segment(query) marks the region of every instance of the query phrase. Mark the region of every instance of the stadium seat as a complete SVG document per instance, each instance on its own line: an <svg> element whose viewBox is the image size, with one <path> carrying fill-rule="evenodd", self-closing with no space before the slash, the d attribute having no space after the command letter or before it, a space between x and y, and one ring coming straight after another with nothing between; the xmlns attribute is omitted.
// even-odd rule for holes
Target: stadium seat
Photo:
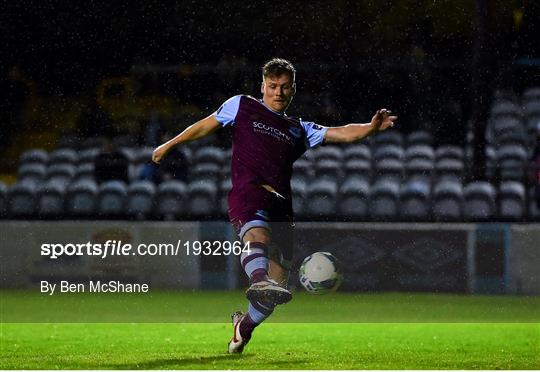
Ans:
<svg viewBox="0 0 540 372"><path fill-rule="evenodd" d="M437 161L449 159L452 160L457 160L462 162L464 159L464 153L462 148L456 146L446 145L445 146L441 146L436 149L435 152L435 160Z"/></svg>
<svg viewBox="0 0 540 372"><path fill-rule="evenodd" d="M66 195L65 208L67 213L74 218L88 218L94 215L96 203L96 199L98 192L98 187L95 182L83 179L69 185L66 191Z"/></svg>
<svg viewBox="0 0 540 372"><path fill-rule="evenodd" d="M301 178L294 176L291 180L291 187L293 210L295 215L302 217L306 214L304 209L306 201L307 195L307 183Z"/></svg>
<svg viewBox="0 0 540 372"><path fill-rule="evenodd" d="M417 131L415 131L410 133L407 137L406 144L407 142L407 147L418 146L418 145L423 146L430 146L430 148L433 144L433 137L429 132L421 130Z"/></svg>
<svg viewBox="0 0 540 372"><path fill-rule="evenodd" d="M525 129L523 124L521 120L516 118L505 118L503 119L491 120L488 125L486 136L487 141L490 143L494 143L498 137L511 133L524 133Z"/></svg>
<svg viewBox="0 0 540 372"><path fill-rule="evenodd" d="M95 172L94 167L95 169L94 163L81 163L83 164L79 164L75 170L75 174L73 180L74 182L80 180L85 179L93 181L94 179Z"/></svg>
<svg viewBox="0 0 540 372"><path fill-rule="evenodd" d="M66 187L65 183L52 180L39 186L37 192L37 204L36 209L37 215L41 218L48 218L57 219L65 216L64 203L64 199Z"/></svg>
<svg viewBox="0 0 540 372"><path fill-rule="evenodd" d="M332 160L323 160L315 164L316 168L316 173L315 175L316 179L327 179L331 181L341 182L344 175L343 168L340 162Z"/></svg>
<svg viewBox="0 0 540 372"><path fill-rule="evenodd" d="M519 106L515 103L510 101L495 101L492 106L490 112L491 117L496 119L503 118L519 118L521 115L521 110Z"/></svg>
<svg viewBox="0 0 540 372"><path fill-rule="evenodd" d="M422 159L412 159L405 164L406 176L407 180L421 180L429 184L431 184L432 177L434 169L433 161Z"/></svg>
<svg viewBox="0 0 540 372"><path fill-rule="evenodd" d="M18 174L17 179L20 181L27 181L37 183L41 182L45 178L46 170L45 166L40 163L23 163L18 170Z"/></svg>
<svg viewBox="0 0 540 372"><path fill-rule="evenodd" d="M384 159L375 163L375 169L374 176L378 182L378 180L384 180L391 181L397 183L401 183L403 172L403 164L401 161L393 159Z"/></svg>
<svg viewBox="0 0 540 372"><path fill-rule="evenodd" d="M193 164L210 163L214 163L220 165L224 164L225 156L224 151L217 147L211 146L206 146L200 148L196 150L193 156Z"/></svg>
<svg viewBox="0 0 540 372"><path fill-rule="evenodd" d="M2 182L0 182L0 218L4 218L6 216L7 208L7 195L8 187Z"/></svg>
<svg viewBox="0 0 540 372"><path fill-rule="evenodd" d="M404 154L402 148L397 146L390 145L375 148L373 155L374 162L378 162L382 160L390 159L397 160L402 160Z"/></svg>
<svg viewBox="0 0 540 372"><path fill-rule="evenodd" d="M526 170L528 162L528 155L526 149L521 146L516 146L508 145L500 148L496 153L497 175L502 180L523 180L526 176Z"/></svg>
<svg viewBox="0 0 540 372"><path fill-rule="evenodd" d="M502 182L499 188L498 200L499 208L499 217L505 220L520 220L526 215L526 200L525 188L522 183L512 181Z"/></svg>
<svg viewBox="0 0 540 372"><path fill-rule="evenodd" d="M524 113L526 117L539 116L540 116L540 97L538 100L534 101L525 102L523 106Z"/></svg>
<svg viewBox="0 0 540 372"><path fill-rule="evenodd" d="M78 164L91 163L93 164L95 161L95 159L100 152L101 151L97 148L89 148L82 151L81 152L79 156L78 163Z"/></svg>
<svg viewBox="0 0 540 372"><path fill-rule="evenodd" d="M158 188L155 197L155 211L154 213L156 217L167 220L173 220L176 218L186 215L187 211L185 203L187 195L187 186L181 181L172 180L161 183Z"/></svg>
<svg viewBox="0 0 540 372"><path fill-rule="evenodd" d="M153 201L156 190L154 184L149 181L135 181L128 186L126 208L128 216L135 219L140 220L145 219L151 215L153 208Z"/></svg>
<svg viewBox="0 0 540 372"><path fill-rule="evenodd" d="M200 180L206 180L212 182L217 183L220 178L221 172L220 174L221 165L214 163L201 163L197 164L192 169L191 181Z"/></svg>
<svg viewBox="0 0 540 372"><path fill-rule="evenodd" d="M343 152L344 161L347 162L347 161L356 160L371 161L371 150L367 145L363 144L353 144L346 147Z"/></svg>
<svg viewBox="0 0 540 372"><path fill-rule="evenodd" d="M527 136L524 131L517 131L503 134L494 139L494 144L495 148L500 148L504 146L517 146L524 147L528 146L529 142L529 138Z"/></svg>
<svg viewBox="0 0 540 372"><path fill-rule="evenodd" d="M187 185L187 191L188 195L187 204L187 212L192 218L203 219L211 218L215 217L218 211L216 209L218 191L216 183L204 179L199 181L193 181Z"/></svg>
<svg viewBox="0 0 540 372"><path fill-rule="evenodd" d="M11 218L31 218L35 217L35 210L37 187L35 183L31 182L26 182L17 182L10 187L7 193L7 215Z"/></svg>
<svg viewBox="0 0 540 372"><path fill-rule="evenodd" d="M356 176L349 176L341 186L339 190L340 194L340 199L338 203L338 213L340 217L339 220L362 220L367 218L369 214L369 195L370 189L369 182L364 178Z"/></svg>
<svg viewBox="0 0 540 372"><path fill-rule="evenodd" d="M463 162L459 160L455 160L447 158L443 158L435 163L435 178L437 181L447 180L454 181L460 183L463 181L464 175L464 166Z"/></svg>
<svg viewBox="0 0 540 372"><path fill-rule="evenodd" d="M540 101L540 87L530 87L525 90L521 96L523 104L534 101Z"/></svg>
<svg viewBox="0 0 540 372"><path fill-rule="evenodd" d="M307 195L305 207L306 214L313 219L318 220L335 217L336 209L335 210L338 193L337 182L327 179L319 179L308 185L307 190Z"/></svg>
<svg viewBox="0 0 540 372"><path fill-rule="evenodd" d="M49 181L53 180L58 182L62 182L66 184L70 182L73 178L75 174L75 166L71 164L67 163L53 163L47 168L46 175L46 179Z"/></svg>
<svg viewBox="0 0 540 372"><path fill-rule="evenodd" d="M97 199L97 216L101 218L119 218L125 216L125 208L127 196L127 189L124 182L116 180L103 182L99 187Z"/></svg>
<svg viewBox="0 0 540 372"><path fill-rule="evenodd" d="M311 161L308 160L303 158L299 158L293 165L293 176L306 182L307 182L312 179L312 178L314 174L314 168Z"/></svg>
<svg viewBox="0 0 540 372"><path fill-rule="evenodd" d="M48 163L48 160L49 156L47 152L43 150L39 149L32 149L25 151L20 157L19 159L19 163L22 167L23 164L30 163L40 163L44 165Z"/></svg>
<svg viewBox="0 0 540 372"><path fill-rule="evenodd" d="M431 208L430 203L430 183L418 180L412 180L403 185L400 191L400 218L407 221L429 221Z"/></svg>
<svg viewBox="0 0 540 372"><path fill-rule="evenodd" d="M399 209L399 190L400 188L399 183L386 180L378 180L372 187L370 193L370 213L373 220L378 221L389 221L394 220L398 217Z"/></svg>
<svg viewBox="0 0 540 372"><path fill-rule="evenodd" d="M48 163L49 165L58 164L76 164L78 160L77 154L74 149L69 149L63 148L65 149L59 149L53 152L49 156Z"/></svg>
<svg viewBox="0 0 540 372"><path fill-rule="evenodd" d="M146 164L151 163L153 148L149 147L142 147L136 149L133 155L132 161L130 162L129 169L129 174L130 180L135 180L142 174L142 170ZM127 159L130 160L129 156Z"/></svg>
<svg viewBox="0 0 540 372"><path fill-rule="evenodd" d="M408 162L415 159L419 159L431 161L435 160L435 155L434 151L432 147L427 145L417 145L409 147L405 150L404 156L404 160Z"/></svg>
<svg viewBox="0 0 540 372"><path fill-rule="evenodd" d="M483 221L488 220L494 217L496 210L495 206L496 194L494 187L490 183L482 181L476 181L468 184L464 189L464 196L465 200L464 211L464 215L468 220L475 221Z"/></svg>
<svg viewBox="0 0 540 372"><path fill-rule="evenodd" d="M461 219L463 214L463 201L464 203L463 189L461 183L456 181L443 179L433 187L432 200L432 214L435 221L457 221Z"/></svg>
<svg viewBox="0 0 540 372"><path fill-rule="evenodd" d="M371 164L368 160L353 159L346 162L344 166L345 174L345 178L352 176L358 177L363 179L369 183L372 177Z"/></svg>
<svg viewBox="0 0 540 372"><path fill-rule="evenodd" d="M312 158L315 163L318 163L327 160L341 162L343 159L343 153L342 149L336 146L320 146L312 151Z"/></svg>
<svg viewBox="0 0 540 372"><path fill-rule="evenodd" d="M376 136L372 137L372 146L375 150L381 147L391 145L389 146L403 147L404 142L402 134L397 131L392 130L388 131L385 131L376 135Z"/></svg>

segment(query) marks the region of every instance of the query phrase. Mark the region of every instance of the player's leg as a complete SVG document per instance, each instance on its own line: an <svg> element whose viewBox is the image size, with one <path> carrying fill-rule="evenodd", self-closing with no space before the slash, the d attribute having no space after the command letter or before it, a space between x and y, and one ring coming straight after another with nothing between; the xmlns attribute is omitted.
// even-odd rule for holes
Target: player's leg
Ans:
<svg viewBox="0 0 540 372"><path fill-rule="evenodd" d="M287 288L289 279L290 271L284 267L278 262L270 258L269 263L269 268L268 272L270 278L277 282L281 287Z"/></svg>

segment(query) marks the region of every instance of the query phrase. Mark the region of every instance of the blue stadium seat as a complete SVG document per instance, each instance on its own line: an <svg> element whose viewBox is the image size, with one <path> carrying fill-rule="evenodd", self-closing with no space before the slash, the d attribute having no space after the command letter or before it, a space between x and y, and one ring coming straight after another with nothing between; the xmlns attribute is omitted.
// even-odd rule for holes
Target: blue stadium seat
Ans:
<svg viewBox="0 0 540 372"><path fill-rule="evenodd" d="M392 160L397 160L401 161L404 157L404 153L402 148L394 145L388 145L375 148L373 155L373 161L376 162L389 159Z"/></svg>
<svg viewBox="0 0 540 372"><path fill-rule="evenodd" d="M156 217L167 220L173 220L179 217L187 215L186 199L187 197L187 186L181 181L172 180L161 183L158 187L155 197L155 211L154 213Z"/></svg>
<svg viewBox="0 0 540 372"><path fill-rule="evenodd" d="M19 160L19 164L22 165L28 163L39 163L44 165L48 163L48 160L49 156L47 152L41 149L32 149L26 151L20 156Z"/></svg>
<svg viewBox="0 0 540 372"><path fill-rule="evenodd" d="M525 90L521 96L522 102L524 105L530 102L540 101L540 87L530 87Z"/></svg>
<svg viewBox="0 0 540 372"><path fill-rule="evenodd" d="M62 182L66 184L70 182L73 178L75 174L75 166L71 164L67 163L52 163L47 169L46 175L46 179L49 181L53 180L58 182Z"/></svg>
<svg viewBox="0 0 540 372"><path fill-rule="evenodd" d="M399 211L399 191L400 187L398 182L394 182L389 180L377 180L371 188L370 195L370 213L373 220L380 221L389 221L394 220L398 217Z"/></svg>
<svg viewBox="0 0 540 372"><path fill-rule="evenodd" d="M432 198L432 214L435 221L458 221L462 219L464 198L462 185L459 181L443 179L433 187Z"/></svg>
<svg viewBox="0 0 540 372"><path fill-rule="evenodd" d="M346 147L343 152L344 160L345 162L353 160L360 160L367 161L371 162L371 150L367 145L363 144L353 144Z"/></svg>
<svg viewBox="0 0 540 372"><path fill-rule="evenodd" d="M65 208L67 213L74 218L88 218L93 216L95 211L97 194L98 194L98 187L95 182L84 179L70 184L66 190L66 194Z"/></svg>
<svg viewBox="0 0 540 372"><path fill-rule="evenodd" d="M327 179L333 181L340 182L344 175L343 168L340 162L332 160L323 160L316 163L316 171L315 175L316 179Z"/></svg>
<svg viewBox="0 0 540 372"><path fill-rule="evenodd" d="M406 176L407 180L420 180L429 184L430 184L432 179L434 168L433 161L417 158L419 159L413 159L409 161L405 164Z"/></svg>
<svg viewBox="0 0 540 372"><path fill-rule="evenodd" d="M327 179L321 179L313 182L308 185L306 202L305 206L306 214L313 219L318 220L329 218L335 216L336 210L336 205L338 194L337 182Z"/></svg>
<svg viewBox="0 0 540 372"><path fill-rule="evenodd" d="M307 195L307 183L301 178L294 176L292 177L291 184L292 200L294 214L302 217L306 214L304 209L306 201Z"/></svg>
<svg viewBox="0 0 540 372"><path fill-rule="evenodd" d="M136 149L131 160L127 157L128 160L130 160L129 171L129 176L130 180L136 180L140 176L145 165L151 163L153 148L149 147L141 147Z"/></svg>
<svg viewBox="0 0 540 372"><path fill-rule="evenodd" d="M97 156L100 152L100 148L89 148L82 151L81 152L79 156L78 163L79 164L90 163L94 163Z"/></svg>
<svg viewBox="0 0 540 372"><path fill-rule="evenodd" d="M345 177L355 176L363 179L369 183L371 179L372 175L371 164L368 160L353 159L352 160L348 160L344 166L345 173Z"/></svg>
<svg viewBox="0 0 540 372"><path fill-rule="evenodd" d="M223 164L225 159L225 155L224 151L217 147L211 146L205 146L196 150L193 156L193 164L210 163L214 163L219 165Z"/></svg>
<svg viewBox="0 0 540 372"><path fill-rule="evenodd" d="M314 168L312 164L314 164L312 162L304 158L299 158L293 165L293 176L306 182L307 182L312 179L312 178L314 174Z"/></svg>
<svg viewBox="0 0 540 372"><path fill-rule="evenodd" d="M370 186L368 181L362 177L354 176L349 176L341 186L339 190L340 196L337 209L341 220L351 220L353 221L366 219L369 215L369 204Z"/></svg>
<svg viewBox="0 0 540 372"><path fill-rule="evenodd" d="M127 193L127 204L126 208L128 216L138 220L141 220L145 219L151 215L153 208L153 201L156 190L155 189L155 185L149 181L135 181L128 186Z"/></svg>
<svg viewBox="0 0 540 372"><path fill-rule="evenodd" d="M404 141L403 136L400 132L393 130L388 130L378 134L372 138L372 146L375 150L381 147L389 145L399 147L403 147Z"/></svg>
<svg viewBox="0 0 540 372"><path fill-rule="evenodd" d="M492 105L490 112L490 116L497 119L502 118L519 118L521 115L521 110L519 106L515 103L511 101L495 101Z"/></svg>
<svg viewBox="0 0 540 372"><path fill-rule="evenodd" d="M46 168L43 164L39 163L23 163L18 170L18 174L17 179L20 181L27 181L37 183L41 182L45 177L46 172Z"/></svg>
<svg viewBox="0 0 540 372"><path fill-rule="evenodd" d="M10 218L31 218L35 217L35 210L37 187L35 183L31 182L26 182L17 182L10 187L7 193L7 213Z"/></svg>
<svg viewBox="0 0 540 372"><path fill-rule="evenodd" d="M435 159L435 155L434 151L432 147L427 145L417 145L409 147L405 150L404 156L404 160L408 162L409 161L417 159L432 161Z"/></svg>
<svg viewBox="0 0 540 372"><path fill-rule="evenodd" d="M436 182L444 180L454 181L460 183L462 183L464 176L464 166L463 162L459 160L455 160L447 158L443 158L435 163L435 176Z"/></svg>
<svg viewBox="0 0 540 372"><path fill-rule="evenodd" d="M127 197L127 187L123 181L115 180L103 182L99 187L97 201L97 216L101 218L118 218L123 217L126 213L125 209Z"/></svg>
<svg viewBox="0 0 540 372"><path fill-rule="evenodd" d="M216 207L217 203L218 190L216 184L212 182L204 179L200 181L193 181L187 185L187 190L188 194L187 205L188 214L193 218L200 219L205 219L215 217L218 212Z"/></svg>
<svg viewBox="0 0 540 372"><path fill-rule="evenodd" d="M406 144L407 142L407 147L418 146L416 145L426 146L430 146L430 148L433 144L433 136L429 132L421 130L417 131L415 131L410 133L407 137Z"/></svg>
<svg viewBox="0 0 540 372"><path fill-rule="evenodd" d="M212 182L217 183L220 178L221 172L220 174L221 167L219 164L213 163L200 163L195 165L192 169L192 173L191 178L192 181L199 180L206 180Z"/></svg>
<svg viewBox="0 0 540 372"><path fill-rule="evenodd" d="M81 163L83 164L79 164L75 170L75 174L73 180L75 182L84 179L91 181L95 181L95 167L94 163Z"/></svg>
<svg viewBox="0 0 540 372"><path fill-rule="evenodd" d="M318 163L327 160L339 162L343 160L344 155L342 149L336 146L322 146L318 147L312 151L312 158L315 163Z"/></svg>
<svg viewBox="0 0 540 372"><path fill-rule="evenodd" d="M524 180L526 176L526 171L528 163L528 155L526 149L520 146L510 146L502 146L496 153L497 171L498 177L502 180Z"/></svg>
<svg viewBox="0 0 540 372"><path fill-rule="evenodd" d="M37 213L40 218L47 218L56 219L63 218L65 215L64 202L65 198L66 184L52 180L45 183L38 187L37 198L37 204L36 208Z"/></svg>
<svg viewBox="0 0 540 372"><path fill-rule="evenodd" d="M438 147L435 151L435 159L437 162L443 160L455 160L463 162L464 158L464 152L462 148L456 146L448 145Z"/></svg>
<svg viewBox="0 0 540 372"><path fill-rule="evenodd" d="M526 203L526 197L525 188L522 183L512 181L502 182L499 188L498 201L499 209L499 217L505 220L520 220L525 216L527 208Z"/></svg>
<svg viewBox="0 0 540 372"><path fill-rule="evenodd" d="M374 177L378 180L384 180L391 181L395 183L401 183L404 167L402 161L393 159L383 159L375 163L375 168Z"/></svg>
<svg viewBox="0 0 540 372"><path fill-rule="evenodd" d="M412 180L403 185L400 191L400 215L401 219L409 221L426 221L430 219L431 210L430 199L430 186L429 182L418 180Z"/></svg>
<svg viewBox="0 0 540 372"><path fill-rule="evenodd" d="M52 152L49 156L48 163L49 165L58 164L76 164L78 160L77 154L74 149L69 149L63 148L65 149L59 149Z"/></svg>
<svg viewBox="0 0 540 372"><path fill-rule="evenodd" d="M465 201L464 210L464 214L467 219L473 221L487 221L495 216L496 208L495 202L496 200L496 192L494 188L490 183L482 181L476 181L468 184L464 189L464 195Z"/></svg>

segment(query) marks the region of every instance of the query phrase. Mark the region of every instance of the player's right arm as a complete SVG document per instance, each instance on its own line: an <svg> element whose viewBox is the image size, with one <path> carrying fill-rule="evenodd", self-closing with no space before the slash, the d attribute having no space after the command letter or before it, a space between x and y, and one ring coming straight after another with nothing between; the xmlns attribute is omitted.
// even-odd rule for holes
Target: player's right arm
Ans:
<svg viewBox="0 0 540 372"><path fill-rule="evenodd" d="M215 114L212 114L190 126L175 137L159 146L153 151L152 157L152 161L159 164L160 162L172 148L180 144L198 139L209 135L222 126L222 125L216 118Z"/></svg>

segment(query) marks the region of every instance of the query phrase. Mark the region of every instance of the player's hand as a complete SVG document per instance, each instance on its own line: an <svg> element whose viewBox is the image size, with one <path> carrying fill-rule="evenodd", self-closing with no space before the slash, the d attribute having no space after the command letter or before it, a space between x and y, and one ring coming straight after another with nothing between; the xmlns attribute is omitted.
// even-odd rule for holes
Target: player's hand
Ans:
<svg viewBox="0 0 540 372"><path fill-rule="evenodd" d="M371 124L376 132L379 131L383 131L389 128L394 126L394 122L397 120L397 116L391 116L391 111L385 109L381 109L376 112L371 121Z"/></svg>
<svg viewBox="0 0 540 372"><path fill-rule="evenodd" d="M152 156L152 161L157 164L159 164L162 159L166 156L170 149L167 145L168 144L163 144L154 149Z"/></svg>

